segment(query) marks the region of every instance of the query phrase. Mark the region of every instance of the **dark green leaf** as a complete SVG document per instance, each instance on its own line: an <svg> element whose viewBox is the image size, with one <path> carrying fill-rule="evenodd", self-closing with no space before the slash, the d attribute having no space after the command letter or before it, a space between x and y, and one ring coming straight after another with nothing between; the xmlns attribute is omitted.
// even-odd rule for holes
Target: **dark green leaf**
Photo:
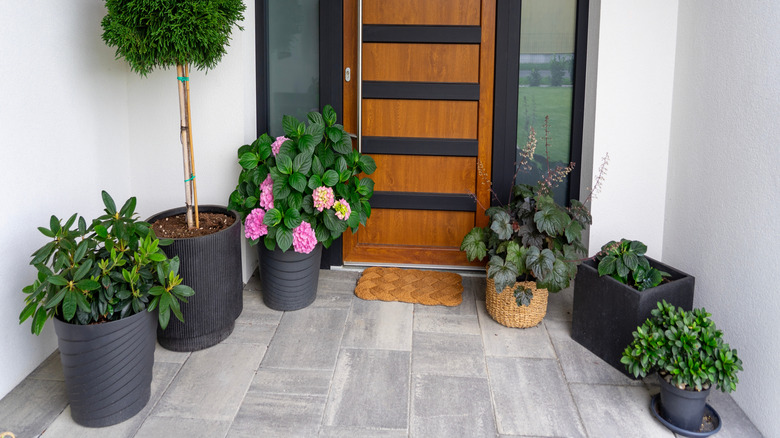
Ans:
<svg viewBox="0 0 780 438"><path fill-rule="evenodd" d="M295 172L290 177L288 181L289 185L295 190L300 193L304 192L307 186L307 181L305 176L301 173Z"/></svg>
<svg viewBox="0 0 780 438"><path fill-rule="evenodd" d="M75 315L78 304L78 297L77 299L78 292L73 291L69 290L65 294L62 305L63 313L63 318L67 321L71 321Z"/></svg>
<svg viewBox="0 0 780 438"><path fill-rule="evenodd" d="M513 230L512 226L510 222L510 216L504 211L498 211L492 216L492 220L490 225L490 229L496 233L499 239L503 240L507 240L511 237Z"/></svg>
<svg viewBox="0 0 780 438"><path fill-rule="evenodd" d="M325 173L325 169L319 157L315 156L312 159L312 169L311 169L313 174L321 176Z"/></svg>
<svg viewBox="0 0 780 438"><path fill-rule="evenodd" d="M282 127L284 131L286 137L290 138L297 135L297 130L299 122L295 117L288 115L284 115L282 121Z"/></svg>
<svg viewBox="0 0 780 438"><path fill-rule="evenodd" d="M301 153L295 156L293 163L293 167L294 171L306 175L310 172L312 164L312 154Z"/></svg>
<svg viewBox="0 0 780 438"><path fill-rule="evenodd" d="M325 123L323 116L318 112L314 111L307 113L307 117L309 121L313 124L317 124L324 125Z"/></svg>
<svg viewBox="0 0 780 438"><path fill-rule="evenodd" d="M299 226L302 222L300 214L297 210L291 208L284 212L284 224L288 229L292 230Z"/></svg>
<svg viewBox="0 0 780 438"><path fill-rule="evenodd" d="M85 277L89 272L92 267L93 263L91 259L87 259L81 264L73 275L73 280L77 282ZM87 241L81 242L83 243Z"/></svg>
<svg viewBox="0 0 780 438"><path fill-rule="evenodd" d="M247 152L239 157L239 163L243 169L249 170L253 169L257 167L260 161L259 157L256 153L252 152Z"/></svg>
<svg viewBox="0 0 780 438"><path fill-rule="evenodd" d="M276 208L274 208L268 211L267 211L264 217L263 224L269 226L274 227L279 224L282 220L282 213Z"/></svg>
<svg viewBox="0 0 780 438"><path fill-rule="evenodd" d="M280 153L276 156L276 160L277 168L279 172L285 175L290 175L293 171L293 164L292 159L288 156Z"/></svg>
<svg viewBox="0 0 780 438"><path fill-rule="evenodd" d="M615 272L615 267L616 257L613 255L608 255L601 259L598 265L598 271L600 276L610 275Z"/></svg>
<svg viewBox="0 0 780 438"><path fill-rule="evenodd" d="M116 206L113 199L106 191L102 191L101 195L108 214L113 216L113 215L117 213L116 208Z"/></svg>
<svg viewBox="0 0 780 438"><path fill-rule="evenodd" d="M279 247L283 252L288 250L292 245L293 241L292 232L288 229L280 227L276 234L276 241Z"/></svg>
<svg viewBox="0 0 780 438"><path fill-rule="evenodd" d="M495 291L499 293L503 292L508 287L513 286L516 281L518 275L515 264L510 262L507 262L499 256L492 256L488 264L488 277L493 279L495 283ZM492 293L490 290L486 293Z"/></svg>
<svg viewBox="0 0 780 438"><path fill-rule="evenodd" d="M466 252L467 258L471 261L477 259L482 260L487 254L487 250L484 231L482 227L475 227L465 236L461 244L460 249Z"/></svg>
<svg viewBox="0 0 780 438"><path fill-rule="evenodd" d="M333 108L329 104L324 106L322 114L327 126L331 126L336 123L337 119L337 115Z"/></svg>
<svg viewBox="0 0 780 438"><path fill-rule="evenodd" d="M315 174L310 177L308 183L308 187L313 190L323 185L320 176Z"/></svg>
<svg viewBox="0 0 780 438"><path fill-rule="evenodd" d="M339 141L334 143L333 148L337 153L344 154L349 154L353 149L352 143L351 139L347 133L342 131L342 135Z"/></svg>
<svg viewBox="0 0 780 438"><path fill-rule="evenodd" d="M52 215L50 218L50 230L54 233L60 233L58 232L62 229L61 228L59 220L56 216Z"/></svg>
<svg viewBox="0 0 780 438"><path fill-rule="evenodd" d="M322 181L325 186L332 187L339 182L339 176L337 172L329 168L324 174L322 178Z"/></svg>
<svg viewBox="0 0 780 438"><path fill-rule="evenodd" d="M302 154L310 156L314 153L315 148L319 142L319 138L315 137L314 135L308 134L303 134L299 140L298 147ZM305 172L303 173L308 173L308 170Z"/></svg>
<svg viewBox="0 0 780 438"><path fill-rule="evenodd" d="M377 168L376 164L373 158L367 155L361 155L359 163L360 170L364 173L368 175L372 174Z"/></svg>
<svg viewBox="0 0 780 438"><path fill-rule="evenodd" d="M47 278L47 281L51 284L59 286L64 286L68 284L68 281L61 276L57 275L52 275Z"/></svg>
<svg viewBox="0 0 780 438"><path fill-rule="evenodd" d="M135 211L137 201L135 197L130 197L124 204L120 210L120 215L124 217L131 218Z"/></svg>
<svg viewBox="0 0 780 438"><path fill-rule="evenodd" d="M55 238L55 233L52 232L48 229L44 227L38 227L37 229L43 234L47 237L53 238L54 236Z"/></svg>

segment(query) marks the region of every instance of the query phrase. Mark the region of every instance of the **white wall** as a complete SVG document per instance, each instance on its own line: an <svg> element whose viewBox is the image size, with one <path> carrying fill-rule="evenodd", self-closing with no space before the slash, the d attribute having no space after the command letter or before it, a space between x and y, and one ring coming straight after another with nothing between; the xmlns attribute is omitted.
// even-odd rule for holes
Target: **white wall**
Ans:
<svg viewBox="0 0 780 438"><path fill-rule="evenodd" d="M102 3L86 0L63 2L32 0L21 2L0 2L0 137L3 158L0 164L0 201L6 210L0 217L0 355L4 359L0 380L0 398L4 396L57 347L51 323L38 338L30 333L30 322L18 325L18 315L24 306L22 288L36 278L28 256L47 241L35 228L48 224L51 213L65 218L76 211L90 219L101 212L100 189L107 189L119 203L131 196L138 196L138 211L144 218L158 211L183 205L181 150L178 134L178 105L175 74L171 71L155 72L144 79L129 71L124 61L114 59L114 50L102 43L100 22L106 11ZM243 32L235 31L224 60L211 73L192 72L192 105L200 202L225 205L237 179L236 148L255 139L254 2L248 1ZM245 258L245 281L254 265L253 250Z"/></svg>
<svg viewBox="0 0 780 438"><path fill-rule="evenodd" d="M30 333L30 322L18 325L18 316L23 307L23 287L34 282L36 271L29 263L29 255L49 240L37 231L37 226L48 226L51 214L66 218L76 211L90 219L103 210L99 191L104 188L117 199L125 199L131 194L127 164L128 150L126 67L113 61L113 52L101 42L100 20L106 11L101 4L93 1L54 2L39 0L35 1L0 3L0 135L2 153L2 170L0 174L0 202L6 209L0 217L0 354L4 360L0 377L0 398L7 393L57 347L51 322L38 338Z"/></svg>
<svg viewBox="0 0 780 438"><path fill-rule="evenodd" d="M696 276L695 305L708 310L732 347L737 349L744 365L737 391L732 395L757 427L767 436L780 430L780 396L774 383L780 380L780 344L776 339L780 309L780 267L776 247L780 240L780 174L777 169L780 158L780 57L780 33L777 26L780 21L780 3L770 0L734 3L686 0L680 1L676 68L663 255L666 261Z"/></svg>
<svg viewBox="0 0 780 438"><path fill-rule="evenodd" d="M590 229L589 254L594 254L608 241L623 238L642 241L648 245L648 255L661 259L663 242L667 160L670 127L677 21L677 1L665 0L601 0L599 15L596 92L593 143L593 167L597 169L606 152L610 158L607 177L601 193L592 204L593 224Z"/></svg>

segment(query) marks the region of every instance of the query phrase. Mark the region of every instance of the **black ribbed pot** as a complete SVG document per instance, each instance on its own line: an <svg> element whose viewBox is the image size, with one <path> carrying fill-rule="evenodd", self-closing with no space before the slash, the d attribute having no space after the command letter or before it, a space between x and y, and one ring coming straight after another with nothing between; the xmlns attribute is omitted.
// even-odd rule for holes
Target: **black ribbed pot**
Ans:
<svg viewBox="0 0 780 438"><path fill-rule="evenodd" d="M218 213L230 215L236 220L231 226L214 234L190 238L173 239L173 244L161 247L169 259L177 255L181 261L179 273L184 283L194 289L195 295L188 298L188 302L180 304L184 319L183 323L172 315L166 330L158 329L158 341L164 348L174 351L196 351L210 347L224 340L232 333L235 323L243 308L243 284L241 262L241 221L238 213L217 205L199 205L199 211L203 213ZM185 207L163 211L147 220L149 223L168 217L185 213Z"/></svg>
<svg viewBox="0 0 780 438"><path fill-rule="evenodd" d="M702 421L706 405L706 401L711 389L711 387L703 391L691 391L679 389L667 381L659 374L660 386L660 415L671 424L686 431L695 432L699 431Z"/></svg>
<svg viewBox="0 0 780 438"><path fill-rule="evenodd" d="M260 275L263 299L264 303L270 308L275 310L288 311L302 309L314 302L316 296L322 250L322 244L318 243L313 251L308 254L297 253L290 249L284 253L277 248L273 251L269 251L263 244L258 245L258 252L260 264Z"/></svg>
<svg viewBox="0 0 780 438"><path fill-rule="evenodd" d="M88 427L103 427L113 425L131 418L145 407L150 397L158 312L143 312L115 321L85 326L67 323L54 317L54 323L65 380L67 397L71 407L71 416L76 423Z"/></svg>

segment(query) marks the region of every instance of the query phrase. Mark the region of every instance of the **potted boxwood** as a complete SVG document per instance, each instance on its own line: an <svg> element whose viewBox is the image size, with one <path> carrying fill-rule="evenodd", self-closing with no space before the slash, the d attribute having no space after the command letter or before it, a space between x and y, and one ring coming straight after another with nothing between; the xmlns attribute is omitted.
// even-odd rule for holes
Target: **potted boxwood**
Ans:
<svg viewBox="0 0 780 438"><path fill-rule="evenodd" d="M31 264L37 268L38 275L34 283L24 288L26 305L20 315L20 323L32 318L31 331L38 335L48 319L53 318L65 377L66 389L74 421L87 427L100 427L115 424L134 416L146 405L150 396L157 323L164 328L168 325L172 312L178 320L183 318L179 304L195 293L190 287L183 285L177 273L179 262L177 258L168 259L161 249L166 242L158 240L150 230L148 223L138 221L135 214L136 198L129 198L119 210L110 195L104 191L102 196L106 212L88 226L85 219L74 214L65 222L52 215L49 228L39 227L40 232L52 240L33 254Z"/></svg>
<svg viewBox="0 0 780 438"><path fill-rule="evenodd" d="M181 274L185 282L199 292L182 310L187 320L186 326L173 320L168 329L159 331L159 343L166 348L177 351L191 351L206 348L219 342L229 336L242 309L241 242L238 214L218 205L198 206L194 161L189 90L189 70L191 65L200 70L214 68L225 53L233 26L242 19L245 6L241 0L106 0L107 15L102 19L103 39L109 46L116 47L116 56L127 61L132 70L144 76L156 68L176 67L184 170L185 206L165 211L149 218L158 237L172 238L174 243L164 249L169 256L181 255Z"/></svg>
<svg viewBox="0 0 780 438"><path fill-rule="evenodd" d="M652 310L651 315L633 334L633 340L624 350L621 361L634 376L643 377L652 372L659 373L661 387L660 400L654 400L653 405L658 404L658 410L654 410L671 430L686 435L699 432L706 406L706 399L713 386L724 392L734 391L738 382L737 372L743 369L736 350L723 341L723 332L717 329L708 312L704 308L687 311L663 301Z"/></svg>
<svg viewBox="0 0 780 438"><path fill-rule="evenodd" d="M485 213L491 218L487 227L475 227L464 237L461 247L469 260L482 260L488 255L486 303L488 313L498 322L509 327L530 327L539 324L546 313L548 292L557 292L569 286L576 274L578 265L585 256L586 249L582 243L582 232L592 219L586 204L572 199L568 207L558 205L553 198L552 189L557 183L564 180L573 167L573 163L566 167L561 166L547 171L536 185L514 184L508 204L489 207ZM528 142L522 150L518 168L528 168L533 156L536 144L535 133L531 128Z"/></svg>
<svg viewBox="0 0 780 438"><path fill-rule="evenodd" d="M274 139L265 133L250 145L243 145L238 150L237 156L241 169L237 186L230 196L229 207L240 212L245 224L245 235L253 245L263 242L258 247L263 300L270 308L278 310L296 310L307 306L315 300L322 247L328 247L348 228L354 230L365 224L371 213L369 200L373 193L374 181L366 176L376 171L376 164L372 158L353 149L351 139L340 124L336 124L337 114L329 104L321 112L309 112L307 125L291 116L284 116L282 122L285 135Z"/></svg>
<svg viewBox="0 0 780 438"><path fill-rule="evenodd" d="M572 323L572 338L615 368L630 377L621 363L622 350L631 340L633 330L649 317L656 304L663 300L687 310L692 309L694 292L694 277L646 256L647 246L641 242L621 239L620 243L613 241L604 245L594 258L585 261L579 267L574 284Z"/></svg>

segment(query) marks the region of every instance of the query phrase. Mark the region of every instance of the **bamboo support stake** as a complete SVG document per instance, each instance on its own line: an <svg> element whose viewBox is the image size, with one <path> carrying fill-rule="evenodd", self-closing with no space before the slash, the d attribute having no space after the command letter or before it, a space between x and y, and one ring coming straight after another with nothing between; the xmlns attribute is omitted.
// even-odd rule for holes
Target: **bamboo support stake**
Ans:
<svg viewBox="0 0 780 438"><path fill-rule="evenodd" d="M186 112L187 105L185 101L186 97L186 91L185 80L178 79L178 88L180 112L180 134L182 146L185 181L185 203L188 228L194 228L192 204L193 193L192 192L192 171L190 165L191 164L189 144L189 131L188 120ZM177 63L177 75L180 79L186 77L183 66Z"/></svg>
<svg viewBox="0 0 780 438"><path fill-rule="evenodd" d="M186 110L187 122L189 137L190 165L190 169L193 175L195 174L194 141L192 130L190 95L190 82L186 80L186 103L187 105ZM197 180L193 178L191 181L193 185L192 189L194 205L195 227L199 229L199 215L197 189ZM189 66L188 63L185 67L185 74L189 79Z"/></svg>

